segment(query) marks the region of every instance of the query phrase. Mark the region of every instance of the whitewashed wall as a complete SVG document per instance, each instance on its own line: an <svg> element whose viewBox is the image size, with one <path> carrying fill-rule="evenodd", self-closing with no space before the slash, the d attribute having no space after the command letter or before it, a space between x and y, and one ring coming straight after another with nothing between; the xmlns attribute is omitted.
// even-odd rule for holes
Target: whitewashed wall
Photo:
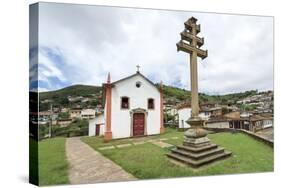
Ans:
<svg viewBox="0 0 281 188"><path fill-rule="evenodd" d="M273 120L263 120L263 128L273 127Z"/></svg>
<svg viewBox="0 0 281 188"><path fill-rule="evenodd" d="M102 114L98 116L93 119L89 120L89 136L94 136L96 135L95 130L96 132L96 124L101 124L100 127L100 135L104 135L105 129L105 123L104 125L105 121L104 114Z"/></svg>
<svg viewBox="0 0 281 188"><path fill-rule="evenodd" d="M205 123L205 127L210 128L231 128L229 126L229 122L228 121L224 121L222 122L207 122Z"/></svg>
<svg viewBox="0 0 281 188"><path fill-rule="evenodd" d="M148 111L147 120L147 135L160 134L160 93L156 87L155 87L140 75L135 76L128 79L115 84L115 87L112 88L112 117L111 121L112 135L113 138L121 138L130 137L131 126L131 122L130 111L133 109L142 108ZM120 109L121 99L123 96L129 97L129 109ZM148 98L154 98L154 110L148 110L147 105ZM142 84L140 88L136 87L136 81L140 81Z"/></svg>
<svg viewBox="0 0 281 188"><path fill-rule="evenodd" d="M210 112L206 113L204 112L200 112L198 116L202 118L204 120L209 120L210 119L211 113Z"/></svg>
<svg viewBox="0 0 281 188"><path fill-rule="evenodd" d="M179 120L179 128L190 128L190 125L187 123L186 122L191 116L191 108L183 108L178 110Z"/></svg>

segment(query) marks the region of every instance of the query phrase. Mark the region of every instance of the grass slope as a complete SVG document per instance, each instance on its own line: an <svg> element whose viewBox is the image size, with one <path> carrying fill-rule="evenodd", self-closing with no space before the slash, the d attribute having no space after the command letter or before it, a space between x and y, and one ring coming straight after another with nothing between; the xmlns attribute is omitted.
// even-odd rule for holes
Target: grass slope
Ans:
<svg viewBox="0 0 281 188"><path fill-rule="evenodd" d="M200 169L195 171L188 167L181 167L173 164L171 164L165 154L170 150L161 148L150 143L124 148L108 150L99 150L102 154L121 166L125 170L140 179L165 178L173 177L194 176L241 173L260 172L264 172L273 171L273 149L268 146L253 139L244 134L218 133L210 135L208 136L212 141L233 152L233 156L227 159L208 166L203 167ZM176 140L168 140L167 142L174 144L181 144L183 140L183 132L169 131L168 135L179 136L180 139ZM101 138L88 137L83 139L84 142L95 148L102 146L102 142L96 145L96 141Z"/></svg>
<svg viewBox="0 0 281 188"><path fill-rule="evenodd" d="M67 184L69 183L68 174L68 163L66 159L65 148L65 138L53 138L51 139L44 140L40 142L39 143L39 185L48 185Z"/></svg>

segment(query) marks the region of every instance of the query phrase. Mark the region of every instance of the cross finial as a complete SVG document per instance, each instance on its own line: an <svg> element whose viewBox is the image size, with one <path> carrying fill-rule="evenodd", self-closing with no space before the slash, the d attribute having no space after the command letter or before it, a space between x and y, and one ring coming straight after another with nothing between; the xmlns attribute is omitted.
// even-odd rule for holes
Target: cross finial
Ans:
<svg viewBox="0 0 281 188"><path fill-rule="evenodd" d="M107 83L110 83L111 81L110 71L109 73L108 71Z"/></svg>
<svg viewBox="0 0 281 188"><path fill-rule="evenodd" d="M139 73L140 65L135 66L137 67L137 73Z"/></svg>
<svg viewBox="0 0 281 188"><path fill-rule="evenodd" d="M160 89L162 92L163 88L163 81L161 79L160 84Z"/></svg>

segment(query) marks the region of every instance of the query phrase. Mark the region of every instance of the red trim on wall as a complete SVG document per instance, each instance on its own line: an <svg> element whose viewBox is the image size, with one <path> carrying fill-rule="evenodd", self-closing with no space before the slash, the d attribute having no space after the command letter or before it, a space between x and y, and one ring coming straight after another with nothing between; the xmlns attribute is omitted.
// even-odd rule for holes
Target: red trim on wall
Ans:
<svg viewBox="0 0 281 188"><path fill-rule="evenodd" d="M106 141L108 141L112 139L111 120L111 108L112 104L111 106L112 90L112 85L110 83L110 74L108 74L108 77L107 84L105 84L106 92L106 129L104 137L105 142Z"/></svg>
<svg viewBox="0 0 281 188"><path fill-rule="evenodd" d="M164 133L165 131L163 117L163 87L161 83L160 90L160 134Z"/></svg>

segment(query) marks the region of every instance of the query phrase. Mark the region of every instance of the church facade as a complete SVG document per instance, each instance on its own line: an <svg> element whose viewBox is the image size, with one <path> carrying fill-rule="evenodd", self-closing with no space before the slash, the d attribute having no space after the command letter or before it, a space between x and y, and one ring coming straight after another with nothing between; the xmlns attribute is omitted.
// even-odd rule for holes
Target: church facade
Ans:
<svg viewBox="0 0 281 188"><path fill-rule="evenodd" d="M138 71L135 74L111 83L110 74L108 76L107 83L103 84L105 103L103 132L99 131L100 135L104 135L104 139L108 140L120 138L135 137L142 136L159 134L164 132L163 117L163 95L161 87L159 88L152 82ZM95 124L90 122L89 129L96 130Z"/></svg>

